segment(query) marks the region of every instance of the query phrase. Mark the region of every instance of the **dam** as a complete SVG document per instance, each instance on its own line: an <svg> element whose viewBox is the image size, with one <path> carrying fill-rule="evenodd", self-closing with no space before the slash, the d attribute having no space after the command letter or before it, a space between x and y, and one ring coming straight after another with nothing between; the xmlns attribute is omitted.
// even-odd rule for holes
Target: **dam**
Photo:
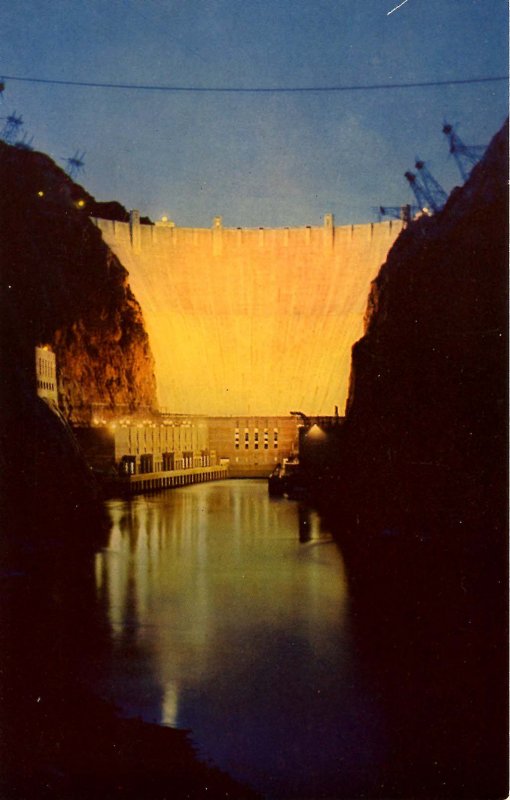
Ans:
<svg viewBox="0 0 510 800"><path fill-rule="evenodd" d="M404 224L398 220L351 226L335 226L333 214L325 214L323 226L273 229L223 228L221 217L215 217L211 228L181 228L164 219L154 225L140 224L138 212L131 212L129 223L94 218L104 240L129 272L129 282L143 313L155 361L159 405L176 413L216 416L288 415L294 408L311 415L329 415L338 407L342 412L347 398L352 344L363 334L363 319L370 285Z"/></svg>

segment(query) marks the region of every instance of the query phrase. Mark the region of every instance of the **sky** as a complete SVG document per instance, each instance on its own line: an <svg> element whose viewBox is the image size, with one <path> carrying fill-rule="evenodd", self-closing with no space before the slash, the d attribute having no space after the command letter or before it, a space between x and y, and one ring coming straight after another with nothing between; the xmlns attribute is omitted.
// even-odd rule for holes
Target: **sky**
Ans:
<svg viewBox="0 0 510 800"><path fill-rule="evenodd" d="M210 227L214 216L222 216L225 227L270 227L322 225L324 213L334 213L336 224L362 223L376 218L374 207L412 202L413 197L403 175L419 155L447 191L461 181L441 130L444 120L454 123L466 144L486 144L507 117L508 91L506 82L353 92L229 93L144 91L67 86L17 81L15 77L77 81L210 88L291 88L454 80L508 75L506 0L408 0L391 14L399 0L110 0L18 0L0 4L0 74L6 78L0 114L21 113L34 149L49 153L60 165L78 150L86 151L80 182L99 200L116 200L156 220L165 214L179 226Z"/></svg>

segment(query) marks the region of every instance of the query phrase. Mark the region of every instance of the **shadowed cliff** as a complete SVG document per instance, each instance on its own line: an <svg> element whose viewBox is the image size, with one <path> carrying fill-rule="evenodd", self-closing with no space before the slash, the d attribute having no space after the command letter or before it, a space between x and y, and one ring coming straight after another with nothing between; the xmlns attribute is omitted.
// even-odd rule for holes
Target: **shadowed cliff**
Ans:
<svg viewBox="0 0 510 800"><path fill-rule="evenodd" d="M140 309L128 285L126 271L102 241L101 236L80 205L81 187L76 186L46 155L12 147L0 142L0 256L1 274L0 325L2 363L0 449L1 472L0 509L5 542L44 542L47 547L53 540L90 543L102 515L97 490L64 421L36 396L35 345L50 345L56 354L59 377L58 385L60 405L70 422L88 421L91 404L100 403L110 409L126 405L130 410L155 405L153 362Z"/></svg>
<svg viewBox="0 0 510 800"><path fill-rule="evenodd" d="M337 534L348 565L354 637L379 685L387 716L392 749L376 797L496 798L508 795L507 433L508 215L507 203L508 125L504 125L464 187L454 190L441 213L414 221L397 240L371 288L363 337L354 347L346 422L326 451L318 493L320 504Z"/></svg>
<svg viewBox="0 0 510 800"><path fill-rule="evenodd" d="M108 407L127 406L130 410L155 405L155 384L152 358L140 308L129 287L126 271L103 242L98 231L88 218L88 206L93 200L44 154L22 150L0 143L0 177L2 189L0 201L0 258L2 266L2 309L4 342L8 343L13 368L26 372L26 380L33 380L33 349L36 344L50 345L56 354L59 374L59 403L72 422L88 420L90 404L99 403Z"/></svg>
<svg viewBox="0 0 510 800"><path fill-rule="evenodd" d="M474 170L466 185L452 193L442 213L415 221L399 237L371 288L365 320L365 335L353 348L351 378L340 470L348 470L350 505L356 505L356 515L377 528L410 529L423 535L433 535L437 522L450 525L452 535L464 536L465 529L487 524L501 535L505 528L504 500L506 492L507 282L508 244L507 205L507 127L495 137L482 162Z"/></svg>

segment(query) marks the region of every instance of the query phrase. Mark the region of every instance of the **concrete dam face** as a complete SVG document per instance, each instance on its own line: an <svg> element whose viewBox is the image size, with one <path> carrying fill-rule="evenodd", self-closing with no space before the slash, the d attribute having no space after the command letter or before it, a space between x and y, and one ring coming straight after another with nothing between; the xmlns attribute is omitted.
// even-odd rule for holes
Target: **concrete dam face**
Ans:
<svg viewBox="0 0 510 800"><path fill-rule="evenodd" d="M294 409L312 415L331 415L337 405L342 414L347 396L352 345L363 334L363 320L370 284L403 225L397 221L335 228L330 214L322 227L290 229L223 229L218 218L211 229L178 228L168 224L145 225L96 220L106 242L129 272L130 284L142 308L155 360L159 405L177 413L217 416L239 415L262 416L287 415Z"/></svg>

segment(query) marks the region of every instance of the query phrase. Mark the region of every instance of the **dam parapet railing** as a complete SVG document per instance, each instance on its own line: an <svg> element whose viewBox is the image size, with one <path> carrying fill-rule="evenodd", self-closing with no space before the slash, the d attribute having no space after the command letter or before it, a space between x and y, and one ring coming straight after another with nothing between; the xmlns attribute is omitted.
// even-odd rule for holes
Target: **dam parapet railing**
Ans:
<svg viewBox="0 0 510 800"><path fill-rule="evenodd" d="M131 222L121 222L92 217L92 221L101 230L107 242L130 247L136 252L157 247L170 247L202 248L209 246L213 255L220 255L224 248L230 250L244 247L276 250L308 247L326 249L343 246L352 239L359 239L365 242L376 238L394 240L406 224L399 220L394 220L339 226L335 226L333 214L325 214L323 226L312 226L272 228L231 228L223 227L219 218L215 218L211 228L199 228L179 227L170 222L160 221L152 225L139 223L139 213L131 212Z"/></svg>

